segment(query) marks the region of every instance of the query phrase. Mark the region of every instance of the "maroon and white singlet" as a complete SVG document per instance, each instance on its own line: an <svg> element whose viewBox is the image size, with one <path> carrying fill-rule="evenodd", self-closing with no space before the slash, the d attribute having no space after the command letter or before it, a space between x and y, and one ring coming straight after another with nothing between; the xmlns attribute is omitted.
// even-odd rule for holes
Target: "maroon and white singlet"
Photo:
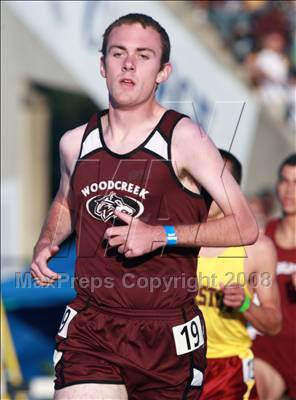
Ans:
<svg viewBox="0 0 296 400"><path fill-rule="evenodd" d="M185 116L169 109L144 142L134 150L124 155L113 153L105 144L100 119L108 110L92 117L83 136L80 153L71 181L74 198L76 217L77 258L75 276L75 287L78 295L67 307L58 333L55 355L56 373L55 388L60 389L80 382L125 384L130 400L171 399L197 399L201 392L206 364L206 335L203 317L194 303L197 290L196 279L196 262L198 248L167 247L156 250L151 242L151 252L141 257L127 258L117 252L117 248L108 248L103 238L106 229L112 225L123 224L113 215L116 208L151 225L185 225L196 224L206 220L211 198L202 188L200 194L196 194L183 187L175 174L171 161L171 142L174 129L179 120Z"/></svg>
<svg viewBox="0 0 296 400"><path fill-rule="evenodd" d="M180 183L175 175L171 162L171 141L173 128L184 115L168 110L143 144L128 154L119 155L109 150L104 143L101 124L101 115L92 117L84 135L80 156L72 180L72 186L75 197L75 205L77 216L76 233L77 237L76 288L78 295L83 297L92 296L92 301L100 305L111 307L146 309L175 308L193 300L197 292L187 289L191 279L195 279L197 250L192 248L167 248L162 255L162 250L155 251L144 256L132 259L119 255L116 249L107 249L103 240L105 230L117 222L113 212L115 208L140 219L151 225L170 225L195 224L206 220L208 207L203 197L188 191ZM82 281L83 285L79 285L80 278L94 278L100 278L102 286L92 291L86 280ZM151 286L158 286L159 282L161 287L151 290ZM146 282L143 277L152 280Z"/></svg>
<svg viewBox="0 0 296 400"><path fill-rule="evenodd" d="M278 257L277 270L277 280L279 287L283 319L282 328L279 334L273 336L257 335L253 345L254 356L262 359L274 367L280 374L284 380L288 390L288 394L291 398L296 399L296 292L292 284L292 275L296 270L296 249L285 249L277 245L275 238L275 233L280 220L273 220L268 225L266 231L266 235L272 239L276 247Z"/></svg>

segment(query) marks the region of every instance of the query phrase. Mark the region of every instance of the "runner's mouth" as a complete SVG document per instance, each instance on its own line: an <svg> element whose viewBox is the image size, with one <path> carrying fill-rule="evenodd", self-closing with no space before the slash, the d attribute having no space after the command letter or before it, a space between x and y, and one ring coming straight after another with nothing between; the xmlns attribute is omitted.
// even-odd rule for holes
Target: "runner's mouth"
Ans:
<svg viewBox="0 0 296 400"><path fill-rule="evenodd" d="M127 87L133 87L135 86L135 82L133 80L126 78L120 80L120 84Z"/></svg>

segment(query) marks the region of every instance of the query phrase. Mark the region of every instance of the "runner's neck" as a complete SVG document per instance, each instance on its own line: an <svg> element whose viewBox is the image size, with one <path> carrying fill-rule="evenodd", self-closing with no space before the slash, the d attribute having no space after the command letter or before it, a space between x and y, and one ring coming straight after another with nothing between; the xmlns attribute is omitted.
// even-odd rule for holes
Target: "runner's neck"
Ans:
<svg viewBox="0 0 296 400"><path fill-rule="evenodd" d="M275 232L275 240L278 245L283 248L289 249L290 248L296 248L296 215L292 215L290 216L286 216L282 219L281 220Z"/></svg>
<svg viewBox="0 0 296 400"><path fill-rule="evenodd" d="M110 104L109 112L107 116L107 122L105 128L105 132L109 134L112 140L116 137L121 141L131 135L135 136L140 130L140 134L144 134L152 130L158 122L165 111L166 110L157 103L155 102L152 104L142 105L138 105L134 107L124 109L120 108L113 108Z"/></svg>

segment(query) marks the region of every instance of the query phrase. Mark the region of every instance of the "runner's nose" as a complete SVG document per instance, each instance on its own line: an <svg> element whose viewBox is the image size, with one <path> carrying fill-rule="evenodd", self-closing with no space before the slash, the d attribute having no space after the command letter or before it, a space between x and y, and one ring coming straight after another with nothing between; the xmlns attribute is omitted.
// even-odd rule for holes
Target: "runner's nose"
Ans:
<svg viewBox="0 0 296 400"><path fill-rule="evenodd" d="M134 71L135 69L134 61L133 61L132 57L126 57L123 63L122 68L123 71Z"/></svg>

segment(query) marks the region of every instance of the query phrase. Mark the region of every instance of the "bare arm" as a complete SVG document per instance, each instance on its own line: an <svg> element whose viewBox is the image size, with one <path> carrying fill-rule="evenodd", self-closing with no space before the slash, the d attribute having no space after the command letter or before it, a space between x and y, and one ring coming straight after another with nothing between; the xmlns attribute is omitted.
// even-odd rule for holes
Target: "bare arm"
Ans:
<svg viewBox="0 0 296 400"><path fill-rule="evenodd" d="M183 170L191 175L193 179L204 187L209 193L224 213L224 218L190 226L180 226L176 227L178 240L178 244L189 246L209 246L214 247L239 246L254 243L258 235L258 228L254 217L238 185L228 170L224 167L224 163L218 151L208 136L204 133L189 119L184 119L176 127L172 143L172 153L174 168L181 174Z"/></svg>
<svg viewBox="0 0 296 400"><path fill-rule="evenodd" d="M255 290L261 305L257 305L252 302L250 307L244 314L245 318L258 330L263 333L271 335L275 335L280 331L282 318L280 306L280 300L278 287L276 279L276 269L277 257L275 248L271 240L265 236L264 236L253 247L249 255L251 263L254 265L254 270L256 274L254 284L256 283Z"/></svg>
<svg viewBox="0 0 296 400"><path fill-rule="evenodd" d="M203 246L208 247L216 247L239 246L255 242L258 234L257 224L241 191L234 179L224 166L224 163L217 149L207 135L201 132L199 128L188 118L180 121L175 130L172 142L172 162L177 175L181 177L184 171L207 190L224 213L224 217L218 220L190 225L181 225L175 226L177 234L177 245L195 247ZM163 246L166 242L163 226L151 226L138 219L134 219L116 211L116 216L126 223L126 226L108 228L105 233L105 238L109 240L109 245L118 248L119 253L124 253L126 257L135 257L149 252Z"/></svg>
<svg viewBox="0 0 296 400"><path fill-rule="evenodd" d="M81 139L85 126L82 126L68 132L61 138L60 145L60 162L61 178L58 191L52 203L41 231L40 236L34 248L31 269L32 276L37 280L40 285L49 283L58 278L57 274L48 268L47 263L50 258L59 250L59 246L73 231L74 226L73 201L73 195L70 189L70 179L79 151Z"/></svg>
<svg viewBox="0 0 296 400"><path fill-rule="evenodd" d="M36 247L41 243L45 243L53 245L58 245L64 241L73 231L73 216L71 211L73 202L69 184L70 178L70 172L67 166L64 153L65 151L62 137L60 144L60 165L61 177L58 191L51 205L41 231Z"/></svg>
<svg viewBox="0 0 296 400"><path fill-rule="evenodd" d="M243 313L244 317L258 330L263 333L271 335L277 334L281 328L281 316L279 292L275 274L276 268L277 256L272 241L267 237L262 235L255 244L246 248L248 257L245 262L245 272L250 281L250 285L255 291L258 297L260 304L250 303L250 307ZM224 295L223 302L226 306L239 309L245 301L246 294L243 287L239 285L231 285L223 288Z"/></svg>

